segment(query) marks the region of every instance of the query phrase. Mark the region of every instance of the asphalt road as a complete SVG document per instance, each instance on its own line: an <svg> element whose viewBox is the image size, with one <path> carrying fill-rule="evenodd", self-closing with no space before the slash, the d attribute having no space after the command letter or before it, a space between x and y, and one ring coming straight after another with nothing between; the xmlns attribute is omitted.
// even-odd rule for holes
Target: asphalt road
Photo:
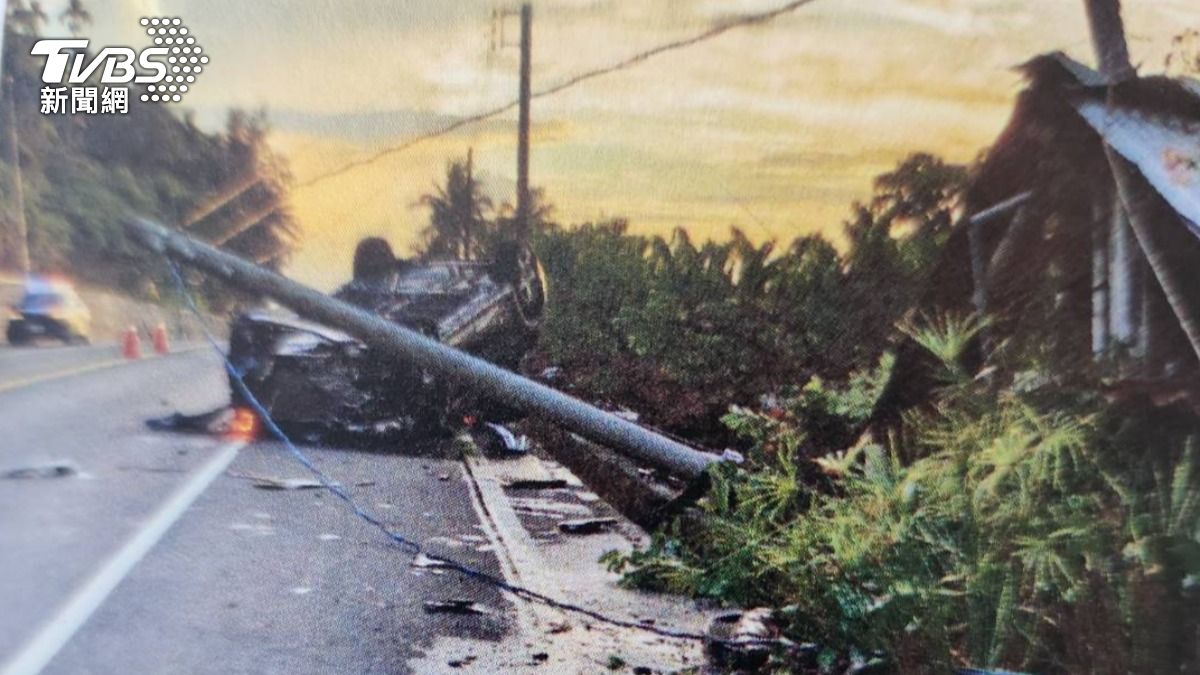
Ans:
<svg viewBox="0 0 1200 675"><path fill-rule="evenodd" d="M92 368L119 361L121 356L119 347L114 344L103 344L79 346L66 346L55 343L44 346L12 348L6 345L0 349L0 391L13 386L23 385L29 380L74 372L86 368Z"/></svg>
<svg viewBox="0 0 1200 675"><path fill-rule="evenodd" d="M261 443L239 449L222 439L149 432L143 420L178 410L195 413L222 404L227 394L218 359L205 350L111 366L112 346L0 352L0 471L57 461L68 462L79 474L53 478L0 479L0 669L41 648L48 673L401 673L435 641L460 640L465 654L513 640L515 610L499 592L458 576L410 566L410 559L325 490L272 491L255 488L253 477L304 478L306 471L274 443ZM390 525L490 572L499 572L457 460L445 457L445 444L384 454L310 448L317 463ZM490 611L484 615L430 615L423 610L423 601L468 598Z"/></svg>

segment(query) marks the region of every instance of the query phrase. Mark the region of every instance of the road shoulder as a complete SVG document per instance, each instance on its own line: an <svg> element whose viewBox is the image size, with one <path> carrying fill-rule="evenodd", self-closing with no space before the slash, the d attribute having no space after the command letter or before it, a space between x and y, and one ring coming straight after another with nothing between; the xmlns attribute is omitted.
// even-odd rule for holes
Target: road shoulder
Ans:
<svg viewBox="0 0 1200 675"><path fill-rule="evenodd" d="M465 479L471 483L480 515L500 548L505 581L615 618L703 634L711 616L694 603L674 597L637 592L619 587L617 575L607 572L597 559L609 550L627 551L645 540L645 532L615 512L561 465L526 454L503 459L487 458L464 437L458 440L464 450ZM509 659L509 672L603 672L618 661L653 672L673 672L699 667L704 661L701 643L667 638L648 631L612 626L588 617L520 600L517 609L523 644L530 653L530 660L515 671ZM437 642L422 658L409 663L416 672L435 672L473 652L470 644L457 639ZM592 534L572 535L561 532L558 526L563 521L598 520L612 523ZM484 659L473 661L467 672L486 672L495 665Z"/></svg>

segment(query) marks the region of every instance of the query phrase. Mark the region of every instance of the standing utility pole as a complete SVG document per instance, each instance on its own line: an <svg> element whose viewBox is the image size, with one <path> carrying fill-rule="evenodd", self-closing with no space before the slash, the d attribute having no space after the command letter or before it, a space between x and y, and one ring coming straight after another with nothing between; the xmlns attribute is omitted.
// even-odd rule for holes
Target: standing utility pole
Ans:
<svg viewBox="0 0 1200 675"><path fill-rule="evenodd" d="M526 2L521 8L519 109L518 122L517 175L517 198L516 221L518 239L525 239L529 233L529 219L531 215L529 184L529 153L531 86L531 49L532 5Z"/></svg>

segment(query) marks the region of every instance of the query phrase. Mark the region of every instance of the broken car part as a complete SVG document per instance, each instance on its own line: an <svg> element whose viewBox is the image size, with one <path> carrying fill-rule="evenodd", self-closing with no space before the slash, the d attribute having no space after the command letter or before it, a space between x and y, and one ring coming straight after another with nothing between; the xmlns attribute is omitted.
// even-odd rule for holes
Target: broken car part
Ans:
<svg viewBox="0 0 1200 675"><path fill-rule="evenodd" d="M591 518L587 519L583 519L563 521L558 524L558 529L565 534L581 535L594 534L609 531L618 524L618 520L614 518Z"/></svg>
<svg viewBox="0 0 1200 675"><path fill-rule="evenodd" d="M80 470L74 462L66 461L59 461L16 468L0 471L0 478L17 480L30 479L65 478L80 475Z"/></svg>
<svg viewBox="0 0 1200 675"><path fill-rule="evenodd" d="M438 613L471 615L485 615L491 612L472 601L464 599L452 599L443 601L425 601L423 604L424 608L427 613Z"/></svg>

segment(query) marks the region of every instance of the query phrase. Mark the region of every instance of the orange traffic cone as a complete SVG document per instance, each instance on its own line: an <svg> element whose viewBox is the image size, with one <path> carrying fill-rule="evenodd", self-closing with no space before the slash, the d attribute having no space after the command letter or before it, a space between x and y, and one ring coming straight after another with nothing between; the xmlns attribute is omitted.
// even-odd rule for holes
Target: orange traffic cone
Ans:
<svg viewBox="0 0 1200 675"><path fill-rule="evenodd" d="M159 323L153 330L152 335L152 340L154 349L157 354L162 355L168 354L170 350L167 329L163 323Z"/></svg>
<svg viewBox="0 0 1200 675"><path fill-rule="evenodd" d="M136 327L131 325L123 334L122 343L122 351L124 358L132 360L141 358L141 352L140 339Z"/></svg>

